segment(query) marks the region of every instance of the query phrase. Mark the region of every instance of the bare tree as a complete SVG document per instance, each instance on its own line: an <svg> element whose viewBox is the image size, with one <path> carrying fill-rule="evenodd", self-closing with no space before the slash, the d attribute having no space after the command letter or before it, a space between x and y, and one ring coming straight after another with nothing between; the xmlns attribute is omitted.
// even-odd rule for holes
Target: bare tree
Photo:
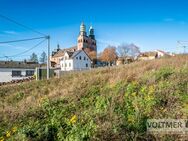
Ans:
<svg viewBox="0 0 188 141"><path fill-rule="evenodd" d="M140 54L140 50L139 47L133 44L122 44L117 47L118 56L121 57L125 57L130 56L134 57L139 55Z"/></svg>

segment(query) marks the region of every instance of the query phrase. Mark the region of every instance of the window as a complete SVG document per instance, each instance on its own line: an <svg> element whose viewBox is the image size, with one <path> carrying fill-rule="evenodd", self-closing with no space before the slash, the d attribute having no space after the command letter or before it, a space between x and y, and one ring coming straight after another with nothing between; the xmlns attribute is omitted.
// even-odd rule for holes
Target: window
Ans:
<svg viewBox="0 0 188 141"><path fill-rule="evenodd" d="M78 60L78 57L75 58Z"/></svg>
<svg viewBox="0 0 188 141"><path fill-rule="evenodd" d="M34 71L32 70L26 70L26 76L33 76L34 75Z"/></svg>
<svg viewBox="0 0 188 141"><path fill-rule="evenodd" d="M79 58L81 61L81 56Z"/></svg>
<svg viewBox="0 0 188 141"><path fill-rule="evenodd" d="M84 60L86 60L86 57L84 57Z"/></svg>
<svg viewBox="0 0 188 141"><path fill-rule="evenodd" d="M88 67L88 64L86 62L86 67Z"/></svg>
<svg viewBox="0 0 188 141"><path fill-rule="evenodd" d="M71 67L71 63L69 63L69 67Z"/></svg>
<svg viewBox="0 0 188 141"><path fill-rule="evenodd" d="M17 71L13 70L12 73L12 77L21 77L22 75L21 76L21 71Z"/></svg>
<svg viewBox="0 0 188 141"><path fill-rule="evenodd" d="M67 63L65 63L65 67L67 67Z"/></svg>

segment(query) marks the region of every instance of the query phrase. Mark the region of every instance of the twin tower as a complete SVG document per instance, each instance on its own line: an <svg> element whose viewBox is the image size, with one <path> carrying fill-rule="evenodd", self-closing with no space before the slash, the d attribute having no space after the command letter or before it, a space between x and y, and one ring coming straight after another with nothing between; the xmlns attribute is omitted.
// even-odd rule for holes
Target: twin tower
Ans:
<svg viewBox="0 0 188 141"><path fill-rule="evenodd" d="M77 46L78 50L85 50L86 48L90 50L91 51L95 51L97 52L96 40L95 39L94 30L92 26L90 26L89 31L89 35L87 35L86 28L86 27L83 22L80 26L80 32L78 37Z"/></svg>

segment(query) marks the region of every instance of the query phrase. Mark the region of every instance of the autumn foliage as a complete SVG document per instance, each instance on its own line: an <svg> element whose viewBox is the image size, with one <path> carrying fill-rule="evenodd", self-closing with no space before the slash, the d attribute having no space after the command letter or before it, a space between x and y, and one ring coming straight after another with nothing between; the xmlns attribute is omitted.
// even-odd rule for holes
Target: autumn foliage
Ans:
<svg viewBox="0 0 188 141"><path fill-rule="evenodd" d="M116 48L112 46L107 46L109 47L105 48L102 54L100 59L103 61L111 63L117 60L117 56L118 57L116 52Z"/></svg>

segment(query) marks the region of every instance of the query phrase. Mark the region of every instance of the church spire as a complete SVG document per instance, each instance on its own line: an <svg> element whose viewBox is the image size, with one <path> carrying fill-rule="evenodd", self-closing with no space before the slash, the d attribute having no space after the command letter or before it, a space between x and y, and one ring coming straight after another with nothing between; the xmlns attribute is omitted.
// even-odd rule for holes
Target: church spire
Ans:
<svg viewBox="0 0 188 141"><path fill-rule="evenodd" d="M91 39L95 39L94 31L94 27L93 29L92 24L89 29L89 36Z"/></svg>
<svg viewBox="0 0 188 141"><path fill-rule="evenodd" d="M86 27L83 21L80 26L80 35L86 36Z"/></svg>

